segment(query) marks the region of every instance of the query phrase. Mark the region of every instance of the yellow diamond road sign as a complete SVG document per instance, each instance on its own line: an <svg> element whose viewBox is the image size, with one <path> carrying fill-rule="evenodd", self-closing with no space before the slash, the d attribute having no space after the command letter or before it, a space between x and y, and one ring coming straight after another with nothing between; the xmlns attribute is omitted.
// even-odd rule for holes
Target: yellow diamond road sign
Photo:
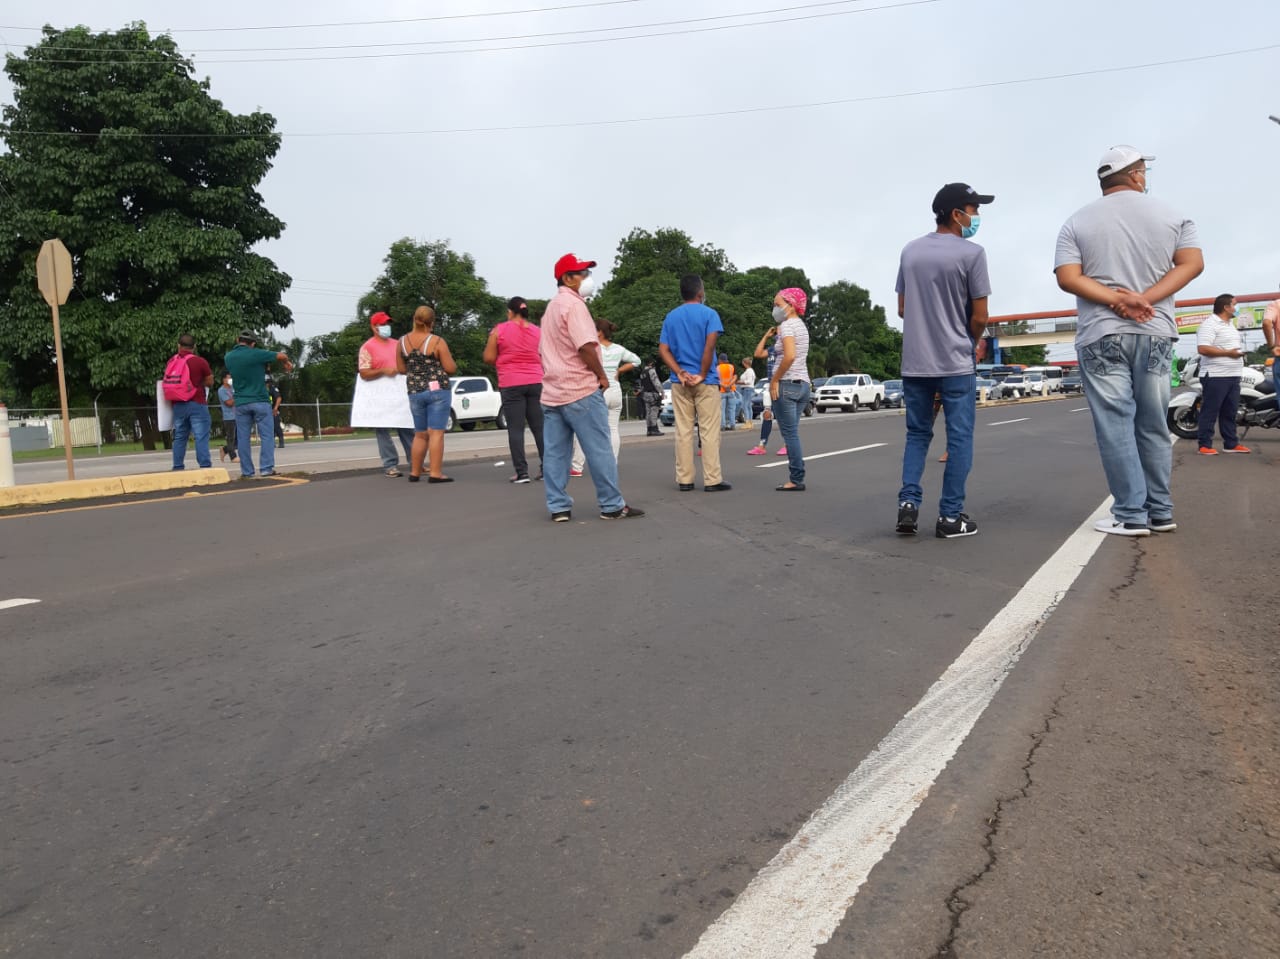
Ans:
<svg viewBox="0 0 1280 959"><path fill-rule="evenodd" d="M58 239L44 241L36 261L38 286L47 303L51 306L61 305L65 303L71 289L73 280L71 256L63 243Z"/></svg>

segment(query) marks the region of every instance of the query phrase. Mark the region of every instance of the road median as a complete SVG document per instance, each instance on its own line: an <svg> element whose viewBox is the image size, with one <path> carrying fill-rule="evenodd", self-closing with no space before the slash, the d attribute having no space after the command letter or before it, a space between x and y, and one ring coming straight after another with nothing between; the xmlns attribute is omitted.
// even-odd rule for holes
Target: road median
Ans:
<svg viewBox="0 0 1280 959"><path fill-rule="evenodd" d="M75 500L97 499L126 495L227 484L231 481L227 469L219 468L188 470L30 484L0 489L0 509L22 506L44 505Z"/></svg>

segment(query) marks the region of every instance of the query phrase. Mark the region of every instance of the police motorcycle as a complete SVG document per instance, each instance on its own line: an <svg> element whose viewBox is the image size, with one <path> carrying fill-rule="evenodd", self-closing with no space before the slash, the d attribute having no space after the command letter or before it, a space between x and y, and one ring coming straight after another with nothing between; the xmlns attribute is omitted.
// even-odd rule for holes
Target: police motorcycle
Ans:
<svg viewBox="0 0 1280 959"><path fill-rule="evenodd" d="M1241 371L1241 385L1236 420L1242 439L1250 428L1280 428L1280 409L1278 409L1274 381L1265 374L1245 366ZM1189 389L1172 397L1168 407L1167 422L1170 431L1181 438L1194 439L1198 437L1198 422L1202 398L1202 383L1199 376L1200 358L1198 354L1189 359L1181 375L1183 382L1189 385Z"/></svg>

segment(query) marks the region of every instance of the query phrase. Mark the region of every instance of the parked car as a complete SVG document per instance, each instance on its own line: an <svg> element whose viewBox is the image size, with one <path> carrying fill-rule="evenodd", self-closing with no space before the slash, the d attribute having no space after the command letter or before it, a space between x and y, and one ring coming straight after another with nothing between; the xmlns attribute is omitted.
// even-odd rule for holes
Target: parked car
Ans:
<svg viewBox="0 0 1280 959"><path fill-rule="evenodd" d="M828 409L837 408L847 412L855 411L861 406L868 406L874 410L878 410L884 399L884 385L875 382L868 374L839 374L828 378L817 391L815 405L818 412L824 412Z"/></svg>
<svg viewBox="0 0 1280 959"><path fill-rule="evenodd" d="M983 377L979 377L976 381L976 398L980 401L983 397L983 389L987 390L987 399L996 399L995 392L998 385L995 380Z"/></svg>
<svg viewBox="0 0 1280 959"><path fill-rule="evenodd" d="M672 384L668 381L664 381L662 385L663 393L663 401L659 415L659 419L663 426L673 426L674 422L674 415L671 397L671 388Z"/></svg>
<svg viewBox="0 0 1280 959"><path fill-rule="evenodd" d="M884 396L883 405L887 407L896 408L901 408L903 405L903 382L900 380L888 380L883 383L884 391Z"/></svg>
<svg viewBox="0 0 1280 959"><path fill-rule="evenodd" d="M1063 394L1072 393L1082 393L1082 381L1079 375L1070 375L1063 378L1060 385L1060 389Z"/></svg>
<svg viewBox="0 0 1280 959"><path fill-rule="evenodd" d="M994 398L1005 399L1017 399L1031 395L1038 395L1043 388L1043 382L1032 382L1023 374L1010 374L994 389Z"/></svg>
<svg viewBox="0 0 1280 959"><path fill-rule="evenodd" d="M460 376L454 375L451 379L452 398L448 430L459 428L465 431L473 431L478 423L487 422L495 424L498 429L506 429L506 420L501 408L501 395L486 376Z"/></svg>
<svg viewBox="0 0 1280 959"><path fill-rule="evenodd" d="M1023 377L1027 384L1028 392L1040 396L1045 396L1050 385L1041 372L1024 372Z"/></svg>

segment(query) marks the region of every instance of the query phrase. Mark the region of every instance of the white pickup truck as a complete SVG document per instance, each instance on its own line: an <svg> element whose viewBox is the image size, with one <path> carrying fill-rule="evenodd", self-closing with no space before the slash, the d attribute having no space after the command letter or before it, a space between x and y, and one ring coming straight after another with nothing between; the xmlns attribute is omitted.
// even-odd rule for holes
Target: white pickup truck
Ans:
<svg viewBox="0 0 1280 959"><path fill-rule="evenodd" d="M884 385L875 381L869 374L853 373L835 375L826 380L818 389L815 403L817 412L823 413L832 408L837 408L848 412L857 411L861 405L877 411L884 401Z"/></svg>
<svg viewBox="0 0 1280 959"><path fill-rule="evenodd" d="M474 430L478 422L493 422L499 430L506 430L506 420L501 408L501 395L487 377L455 375L450 377L452 396L448 430L460 428L464 431Z"/></svg>

